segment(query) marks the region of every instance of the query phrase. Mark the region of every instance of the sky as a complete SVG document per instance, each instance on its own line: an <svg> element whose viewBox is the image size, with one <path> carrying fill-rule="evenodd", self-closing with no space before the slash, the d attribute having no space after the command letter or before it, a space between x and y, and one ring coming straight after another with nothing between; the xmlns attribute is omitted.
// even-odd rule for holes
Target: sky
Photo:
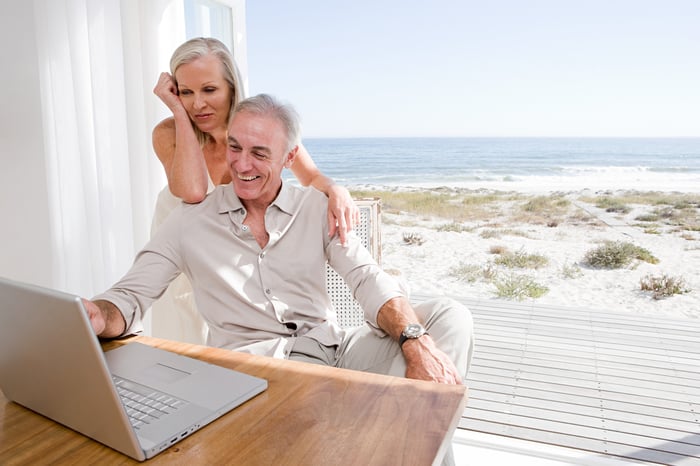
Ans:
<svg viewBox="0 0 700 466"><path fill-rule="evenodd" d="M351 1L315 0L247 0L246 5L247 44L250 94L266 92L294 105L302 117L304 137L700 137L700 0L357 0Z"/></svg>

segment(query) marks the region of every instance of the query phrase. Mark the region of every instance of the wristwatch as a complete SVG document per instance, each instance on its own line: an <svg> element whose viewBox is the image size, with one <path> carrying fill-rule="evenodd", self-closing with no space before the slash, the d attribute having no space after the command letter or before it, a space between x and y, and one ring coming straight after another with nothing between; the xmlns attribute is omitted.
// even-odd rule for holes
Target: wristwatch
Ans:
<svg viewBox="0 0 700 466"><path fill-rule="evenodd" d="M412 323L407 325L402 332L398 342L401 348L407 339L415 339L419 338L427 333L425 328L420 324L416 323Z"/></svg>

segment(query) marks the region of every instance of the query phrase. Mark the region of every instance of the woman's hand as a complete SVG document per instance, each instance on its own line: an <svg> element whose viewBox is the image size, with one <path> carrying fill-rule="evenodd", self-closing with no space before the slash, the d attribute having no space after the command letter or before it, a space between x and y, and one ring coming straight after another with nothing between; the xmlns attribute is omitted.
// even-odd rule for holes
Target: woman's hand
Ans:
<svg viewBox="0 0 700 466"><path fill-rule="evenodd" d="M173 78L169 73L162 72L153 90L154 94L159 97L168 108L174 113L179 110L184 110L184 108L178 94L177 86Z"/></svg>
<svg viewBox="0 0 700 466"><path fill-rule="evenodd" d="M346 244L347 235L359 222L360 216L359 209L354 202L348 190L341 186L333 185L328 188L328 216L329 234L331 237L337 232L340 237L341 244Z"/></svg>

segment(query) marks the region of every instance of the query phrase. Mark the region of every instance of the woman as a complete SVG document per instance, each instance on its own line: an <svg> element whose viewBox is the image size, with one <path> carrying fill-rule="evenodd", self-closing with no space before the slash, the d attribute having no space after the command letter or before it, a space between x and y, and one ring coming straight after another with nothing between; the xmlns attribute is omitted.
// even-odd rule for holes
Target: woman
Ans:
<svg viewBox="0 0 700 466"><path fill-rule="evenodd" d="M242 97L242 86L238 71L230 53L223 43L213 38L195 38L184 43L175 50L170 61L171 73L162 73L153 91L172 112L172 116L159 123L152 132L153 147L165 170L169 185L158 196L152 227L152 234L180 201L191 203L200 203L215 186L232 182L226 159L228 122L231 110ZM203 344L206 328L194 306L190 284L182 274L152 308L153 335ZM312 185L329 197L328 217L330 235L338 233L343 244L347 233L359 220L359 212L348 191L321 173L304 147L301 145L291 170L304 186Z"/></svg>
<svg viewBox="0 0 700 466"><path fill-rule="evenodd" d="M153 133L153 147L164 167L168 181L169 191L184 202L199 203L215 185L224 184L231 181L226 159L226 132L230 110L241 97L242 89L238 72L232 57L223 43L213 38L196 38L186 42L175 50L170 63L171 73L162 73L153 91L174 114L155 126ZM337 185L319 171L305 148L301 146L291 170L304 186L311 185L329 196L329 232L332 236L337 230L343 243L346 233L359 221L359 212L347 190Z"/></svg>

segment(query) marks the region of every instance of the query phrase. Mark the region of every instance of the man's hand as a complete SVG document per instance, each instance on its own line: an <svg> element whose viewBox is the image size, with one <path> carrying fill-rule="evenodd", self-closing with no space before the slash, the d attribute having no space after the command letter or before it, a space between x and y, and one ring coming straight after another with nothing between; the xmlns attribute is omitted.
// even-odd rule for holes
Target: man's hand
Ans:
<svg viewBox="0 0 700 466"><path fill-rule="evenodd" d="M106 325L106 320L101 309L93 302L89 300L83 298L82 300L85 307L87 311L93 330L97 336L104 332Z"/></svg>
<svg viewBox="0 0 700 466"><path fill-rule="evenodd" d="M107 338L116 337L122 334L125 330L126 325L122 315L114 304L107 301L91 301L83 298L82 300L85 307L92 326L93 330L97 336Z"/></svg>
<svg viewBox="0 0 700 466"><path fill-rule="evenodd" d="M426 334L419 338L406 340L402 347L403 354L407 364L405 378L432 381L447 384L463 384L462 379L453 363L445 353L438 349L430 336Z"/></svg>
<svg viewBox="0 0 700 466"><path fill-rule="evenodd" d="M407 367L405 377L448 384L463 384L462 378L453 362L442 350L438 349L430 335L426 334L416 339L407 339L401 347ZM390 335L398 342L401 333L407 324L420 322L406 297L395 297L383 304L377 315L377 322L379 327Z"/></svg>

